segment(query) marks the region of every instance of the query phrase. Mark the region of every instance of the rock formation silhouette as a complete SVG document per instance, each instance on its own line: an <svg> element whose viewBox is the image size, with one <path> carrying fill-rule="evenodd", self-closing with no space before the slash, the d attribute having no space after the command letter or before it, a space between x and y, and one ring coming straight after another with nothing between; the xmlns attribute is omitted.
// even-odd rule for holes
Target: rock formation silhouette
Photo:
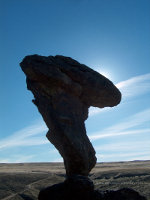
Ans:
<svg viewBox="0 0 150 200"><path fill-rule="evenodd" d="M114 86L112 82L97 72L82 64L68 57L60 56L50 56L46 57L37 55L32 55L24 58L20 65L27 77L27 88L32 91L35 99L33 101L37 107L49 129L47 137L52 144L56 147L63 158L67 176L75 174L87 176L96 163L95 151L87 136L84 122L88 117L88 108L91 106L95 106L101 108L108 106L115 106L121 101L121 94L118 89Z"/></svg>
<svg viewBox="0 0 150 200"><path fill-rule="evenodd" d="M104 194L94 191L94 186L92 182L88 177L89 173L96 163L95 151L87 136L84 122L88 117L88 108L91 106L102 108L115 106L120 103L121 98L121 94L111 81L97 72L69 57L59 56L48 56L48 57L36 55L31 55L24 58L20 65L27 78L27 88L32 91L34 98L33 102L38 108L49 130L47 134L48 140L56 147L63 158L66 171L67 178L64 182L47 188L41 191L39 195L39 200L57 199L72 200L78 199L79 200L85 198L86 200L125 199L140 199L146 199L135 192L126 189L116 192L107 192Z"/></svg>

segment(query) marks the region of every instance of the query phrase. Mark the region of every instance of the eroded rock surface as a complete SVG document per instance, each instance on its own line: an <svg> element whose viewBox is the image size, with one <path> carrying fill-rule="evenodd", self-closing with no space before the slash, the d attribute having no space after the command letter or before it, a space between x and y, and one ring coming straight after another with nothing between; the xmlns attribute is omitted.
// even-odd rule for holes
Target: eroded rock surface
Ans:
<svg viewBox="0 0 150 200"><path fill-rule="evenodd" d="M82 199L91 200L148 200L143 196L141 195L137 192L132 189L127 188L123 188L119 190L113 191L110 190L102 192L97 190L93 190L92 182L82 179L84 180L77 178L78 186L77 188L77 184L74 184L74 181L71 180L67 181L63 182L65 183L56 184L45 189L40 191L38 198L40 200L50 200L48 199L57 200L84 200Z"/></svg>
<svg viewBox="0 0 150 200"><path fill-rule="evenodd" d="M47 137L52 144L57 148L64 160L67 175L70 176L75 174L87 176L96 163L95 151L87 136L84 122L88 117L88 108L91 106L102 108L107 106L112 107L118 105L121 99L121 94L118 89L114 86L112 82L97 72L82 64L68 57L60 56L50 56L46 57L37 55L32 55L24 58L20 65L27 77L27 86L29 90L31 90L34 95L34 103L37 107L49 129Z"/></svg>

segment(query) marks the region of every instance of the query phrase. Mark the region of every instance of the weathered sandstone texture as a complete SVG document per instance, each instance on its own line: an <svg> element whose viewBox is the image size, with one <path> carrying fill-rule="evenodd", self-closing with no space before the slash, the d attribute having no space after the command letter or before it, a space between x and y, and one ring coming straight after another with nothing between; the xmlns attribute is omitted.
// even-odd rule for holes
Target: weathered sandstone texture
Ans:
<svg viewBox="0 0 150 200"><path fill-rule="evenodd" d="M49 140L58 150L62 157L63 157L67 176L75 174L87 176L96 163L95 151L87 136L84 122L88 117L88 109L91 105L99 108L116 106L121 101L121 94L118 89L114 86L112 82L97 72L82 64L68 57L60 56L48 56L48 57L36 55L32 55L30 56L26 56L20 64L22 69L26 75L27 79L27 88L32 91L35 99L33 101L37 107L49 129L47 136Z"/></svg>

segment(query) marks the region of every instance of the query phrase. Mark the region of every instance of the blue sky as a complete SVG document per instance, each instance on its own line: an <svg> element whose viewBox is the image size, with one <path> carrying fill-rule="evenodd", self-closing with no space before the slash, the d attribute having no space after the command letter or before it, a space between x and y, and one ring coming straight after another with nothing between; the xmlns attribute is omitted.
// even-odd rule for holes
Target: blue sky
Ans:
<svg viewBox="0 0 150 200"><path fill-rule="evenodd" d="M89 117L86 123L87 133L97 153L98 162L111 161L144 160L150 160L150 54L150 1L148 0L86 0L23 0L0 0L0 28L1 32L0 39L0 89L1 93L0 102L0 162L47 162L62 161L61 157L53 146L45 137L47 130L41 116L31 101L33 97L30 91L26 90L25 76L18 65L26 55L34 54L38 54L46 56L59 54L60 55L69 56L90 67L98 71L113 81L113 82L121 91L123 96L122 101L117 107L100 109L96 108L90 108Z"/></svg>

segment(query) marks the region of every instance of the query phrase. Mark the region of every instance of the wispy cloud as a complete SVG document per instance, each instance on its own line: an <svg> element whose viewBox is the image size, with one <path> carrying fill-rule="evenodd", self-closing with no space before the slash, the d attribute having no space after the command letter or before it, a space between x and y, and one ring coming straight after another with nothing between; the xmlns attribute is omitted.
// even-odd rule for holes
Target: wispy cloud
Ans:
<svg viewBox="0 0 150 200"><path fill-rule="evenodd" d="M150 142L148 139L147 141L143 140L144 141L134 141L122 142L116 143L104 144L99 146L95 146L95 149L98 153L99 151L102 152L121 152L119 151L124 152L128 151L132 152L135 151L139 151L139 149L141 149L145 151L146 149L146 151L148 150L150 154Z"/></svg>
<svg viewBox="0 0 150 200"><path fill-rule="evenodd" d="M132 152L125 153L121 153L117 152L119 153L109 154L98 154L96 155L98 160L109 161L123 161L138 160L149 160L150 158L149 151L146 151L142 152L136 152L132 153Z"/></svg>
<svg viewBox="0 0 150 200"><path fill-rule="evenodd" d="M122 94L123 98L132 97L134 97L138 95L141 95L148 92L150 93L150 73L147 74L134 77L131 78L125 81L120 82L116 84L116 87L119 88Z"/></svg>
<svg viewBox="0 0 150 200"><path fill-rule="evenodd" d="M104 154L97 154L97 157L102 157L109 158L117 156L118 157L124 157L139 156L144 156L142 155L146 156L144 155L149 155L149 151L144 151L146 152L137 152L131 153L133 152L125 153L121 153L109 154L105 155L107 154L102 155Z"/></svg>
<svg viewBox="0 0 150 200"><path fill-rule="evenodd" d="M120 131L127 130L127 129L135 127L140 125L146 122L149 122L150 120L150 108L149 108L147 109L146 109L143 111L137 113L127 118L122 122L118 124L112 126L108 128L107 129L107 130L113 132L111 131L116 131L117 129L118 133Z"/></svg>
<svg viewBox="0 0 150 200"><path fill-rule="evenodd" d="M105 111L107 111L112 108L107 107L102 109L95 107L90 107L89 110L89 115L90 117Z"/></svg>
<svg viewBox="0 0 150 200"><path fill-rule="evenodd" d="M39 121L38 122L38 123L32 125L18 131L17 131L10 136L5 138L0 141L0 150L10 147L19 146L30 146L44 144L48 143L48 141L42 137L33 137L45 132L46 134L47 129L46 125L43 122Z"/></svg>
<svg viewBox="0 0 150 200"><path fill-rule="evenodd" d="M52 161L54 162L63 162L63 158L61 157L59 158L57 158Z"/></svg>
<svg viewBox="0 0 150 200"><path fill-rule="evenodd" d="M141 133L140 134L146 133L150 133L150 128L148 129L133 130L128 131L124 131L118 132L118 131L110 133L107 133L105 130L104 133L98 132L97 134L90 136L89 137L91 141L92 141L108 137L112 137L126 135L137 134Z"/></svg>
<svg viewBox="0 0 150 200"><path fill-rule="evenodd" d="M16 163L27 162L32 161L35 155L24 155L20 154L22 155L17 155L17 158L14 158L14 160L10 159L10 162ZM15 157L16 157L16 156L15 155Z"/></svg>
<svg viewBox="0 0 150 200"><path fill-rule="evenodd" d="M43 122L39 121L39 122L23 129L16 132L10 136L0 141L0 150L4 149L5 148L16 146L27 146L40 145L49 143L49 141L45 138L43 136L39 136L40 134L44 132L46 133L47 129L46 125ZM88 137L92 140L95 140L107 137L112 137L122 135L134 134L143 133L149 133L150 129L149 128L145 129L131 130L127 130L129 129L140 125L146 122L150 121L150 109L148 109L143 111L129 117L122 122L119 123L101 131L99 132L93 133Z"/></svg>
<svg viewBox="0 0 150 200"><path fill-rule="evenodd" d="M138 76L136 76L131 78L127 80L117 83L116 86L121 92L122 94L122 101L126 101L130 98L131 98L142 95L146 93L149 93L150 95L150 73L147 74ZM106 111L112 108L106 108L102 109L91 107L89 111L89 116L93 116L100 113Z"/></svg>
<svg viewBox="0 0 150 200"><path fill-rule="evenodd" d="M0 163L16 163L27 162L32 161L32 160L34 157L34 155L24 155L20 154L22 155L15 155L11 156L11 158L4 159L0 159Z"/></svg>
<svg viewBox="0 0 150 200"><path fill-rule="evenodd" d="M112 143L100 145L95 147L97 153L97 157L98 161L118 161L123 160L121 161L138 160L146 160L150 159L150 140L136 141L136 136L134 141L129 141L117 143ZM144 124L150 125L150 108L145 110L137 113L129 117L118 123L103 130L92 134L90 137L91 141L95 141L104 138L108 138L126 135L136 134L140 134L142 140L142 135L145 134L148 136L150 133L150 126L146 128L144 125L146 125ZM140 127L145 127L143 128L138 128Z"/></svg>
<svg viewBox="0 0 150 200"><path fill-rule="evenodd" d="M148 109L141 112L135 114L129 117L122 122L119 123L103 130L103 131L98 132L94 133L88 137L92 140L96 140L102 138L108 137L112 137L121 135L125 135L143 133L150 133L150 128L145 129L129 130L128 129L137 127L138 126L146 122L149 122L150 120L150 109Z"/></svg>
<svg viewBox="0 0 150 200"><path fill-rule="evenodd" d="M8 163L12 161L9 159L0 159L0 163Z"/></svg>

